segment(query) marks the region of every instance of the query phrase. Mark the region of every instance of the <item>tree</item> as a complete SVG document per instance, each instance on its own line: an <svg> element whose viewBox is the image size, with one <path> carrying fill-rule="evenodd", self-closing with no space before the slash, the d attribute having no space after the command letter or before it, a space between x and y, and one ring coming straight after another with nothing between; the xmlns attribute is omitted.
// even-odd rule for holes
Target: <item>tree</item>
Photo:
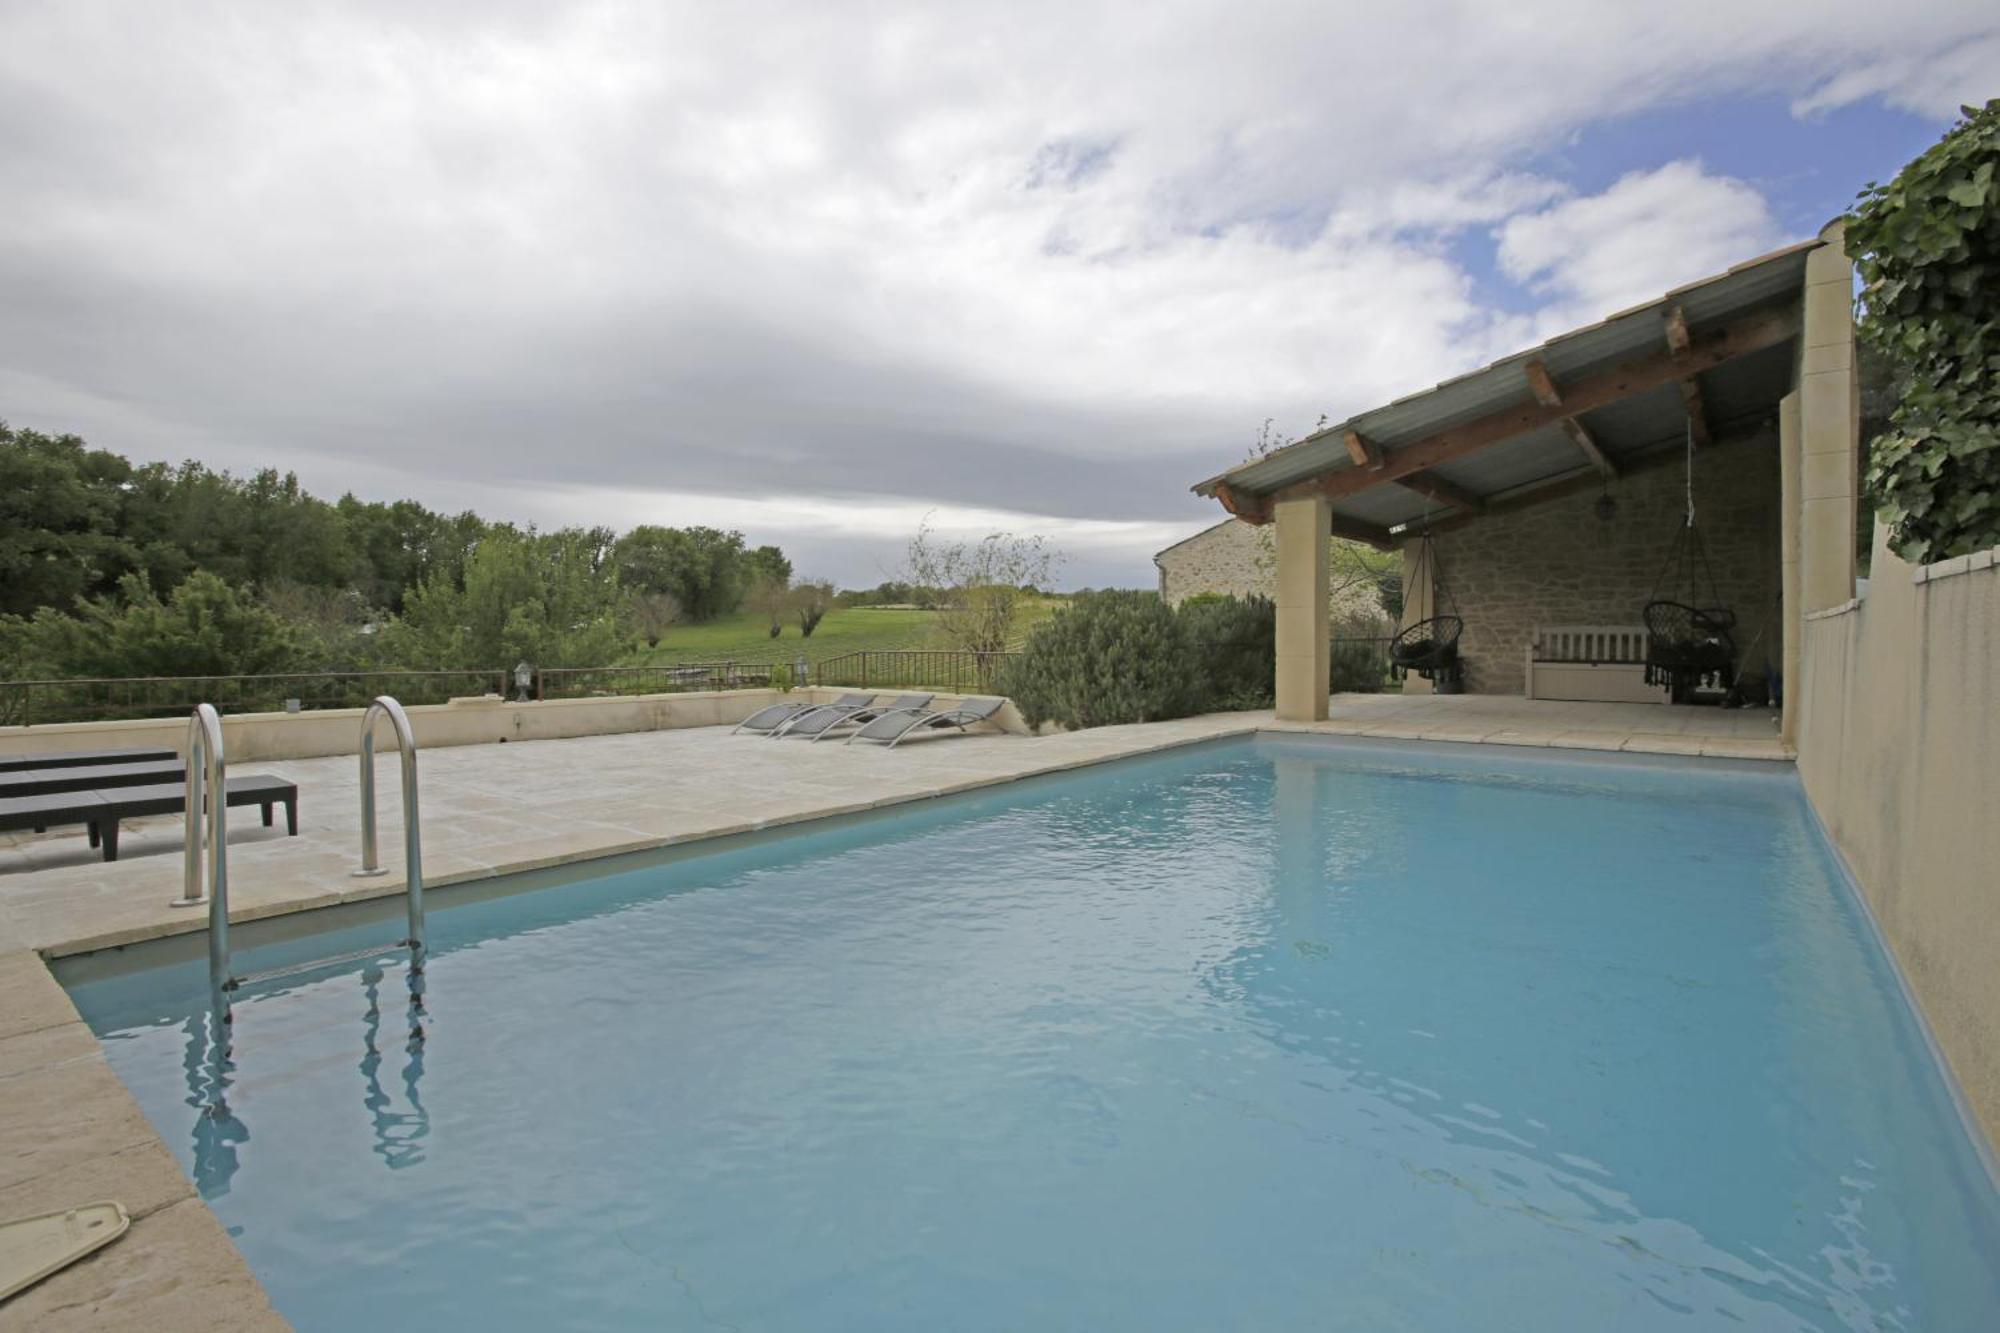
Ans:
<svg viewBox="0 0 2000 1333"><path fill-rule="evenodd" d="M738 609L751 583L742 534L703 527L680 529L641 525L616 541L610 558L622 583L639 590L674 594L688 619L701 622Z"/></svg>
<svg viewBox="0 0 2000 1333"><path fill-rule="evenodd" d="M505 666L524 659L538 666L596 665L610 660L628 643L630 606L614 574L596 567L598 542L588 530L568 529L548 534L524 533L505 527L492 529L466 560L462 585L434 576L409 595L404 614L385 629L387 655L403 665L430 669Z"/></svg>
<svg viewBox="0 0 2000 1333"><path fill-rule="evenodd" d="M996 532L977 542L949 542L939 539L926 524L920 527L907 550L905 582L935 589L938 627L948 640L962 650L980 653L1004 652L1012 645L1022 609L1029 598L1026 586L1048 584L1060 557L1039 538Z"/></svg>
<svg viewBox="0 0 2000 1333"><path fill-rule="evenodd" d="M789 592L789 604L800 625L803 638L810 638L832 605L835 595L834 584L825 580L803 580L793 585Z"/></svg>
<svg viewBox="0 0 2000 1333"><path fill-rule="evenodd" d="M766 618L769 637L775 639L782 634L784 617L789 606L789 590L784 583L767 575L758 579L749 592L746 603L753 612Z"/></svg>
<svg viewBox="0 0 2000 1333"><path fill-rule="evenodd" d="M31 430L15 430L0 421L0 614L28 615L45 606L69 610L87 596L110 590L121 576L138 566L138 551L120 531L121 486L129 480L130 465L117 455L91 450L75 435L50 436Z"/></svg>
<svg viewBox="0 0 2000 1333"><path fill-rule="evenodd" d="M771 579L781 585L789 585L793 571L793 564L776 545L762 545L745 553L746 576L753 587L757 578L762 577Z"/></svg>
<svg viewBox="0 0 2000 1333"><path fill-rule="evenodd" d="M72 617L46 607L31 619L8 617L0 622L0 637L9 669L59 677L101 677L259 674L289 671L298 665L300 645L292 628L248 594L204 570L187 577L164 602L140 575L127 575L112 596L85 600Z"/></svg>
<svg viewBox="0 0 2000 1333"><path fill-rule="evenodd" d="M650 648L656 646L665 633L681 617L681 608L677 598L670 593L641 591L631 594L631 616L633 623Z"/></svg>
<svg viewBox="0 0 2000 1333"><path fill-rule="evenodd" d="M1846 225L1846 244L1862 279L1860 337L1890 361L1896 398L1889 428L1870 442L1866 481L1898 555L1919 564L1972 553L2000 542L2000 320L1994 316L2000 284L2000 98L1980 108L1964 107L1964 119L1886 185L1869 184Z"/></svg>

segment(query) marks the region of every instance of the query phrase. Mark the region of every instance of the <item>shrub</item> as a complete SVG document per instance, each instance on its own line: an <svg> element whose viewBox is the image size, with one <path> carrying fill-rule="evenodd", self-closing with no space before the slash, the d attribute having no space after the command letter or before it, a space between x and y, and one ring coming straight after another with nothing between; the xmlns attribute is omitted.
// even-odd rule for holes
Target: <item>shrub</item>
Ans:
<svg viewBox="0 0 2000 1333"><path fill-rule="evenodd" d="M1201 704L1204 693L1186 627L1174 611L1153 592L1108 591L1081 595L1056 612L1033 633L1020 655L1003 669L998 687L1012 698L1031 727L1050 720L1074 728L1156 720L1187 715Z"/></svg>
<svg viewBox="0 0 2000 1333"><path fill-rule="evenodd" d="M1924 563L2000 544L2000 323L1994 315L1994 293L2000 289L2000 98L1965 110L1965 119L1885 185L1869 185L1847 223L1847 246L1863 282L1860 335L1893 365L1896 402L1889 429L1871 442L1867 484L1897 554Z"/></svg>
<svg viewBox="0 0 2000 1333"><path fill-rule="evenodd" d="M163 602L140 575L126 575L114 596L87 599L73 618L46 608L31 618L0 617L0 650L9 673L85 677L256 674L290 671L298 665L301 649L297 632L246 592L205 571L189 576Z"/></svg>
<svg viewBox="0 0 2000 1333"><path fill-rule="evenodd" d="M1275 670L1275 608L1271 600L1261 597L1239 598L1216 594L1200 594L1184 600L1178 613L1188 640L1198 678L1204 683L1202 707L1225 711L1268 707L1273 701Z"/></svg>

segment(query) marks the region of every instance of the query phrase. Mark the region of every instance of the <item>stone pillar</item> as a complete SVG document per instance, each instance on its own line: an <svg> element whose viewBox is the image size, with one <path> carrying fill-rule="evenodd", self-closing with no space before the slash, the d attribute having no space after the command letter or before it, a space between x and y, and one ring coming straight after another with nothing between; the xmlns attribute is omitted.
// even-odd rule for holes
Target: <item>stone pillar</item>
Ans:
<svg viewBox="0 0 2000 1333"><path fill-rule="evenodd" d="M1800 435L1800 394L1796 391L1782 398L1779 409L1780 493L1780 595L1781 669L1784 677L1780 735L1786 743L1795 745L1803 638L1804 610L1801 588L1802 453Z"/></svg>
<svg viewBox="0 0 2000 1333"><path fill-rule="evenodd" d="M1405 629L1436 614L1436 591L1434 561L1419 559L1425 545L1420 538L1412 538L1401 545L1403 608L1398 629ZM1413 672L1406 675L1402 683L1402 692L1406 694L1429 694L1434 692L1434 684Z"/></svg>
<svg viewBox="0 0 2000 1333"><path fill-rule="evenodd" d="M1798 384L1800 612L1809 613L1842 604L1855 596L1859 393L1854 344L1852 267L1844 252L1844 223L1834 222L1820 233L1826 244L1809 254L1806 267Z"/></svg>
<svg viewBox="0 0 2000 1333"><path fill-rule="evenodd" d="M1276 535L1276 708L1279 719L1302 721L1324 720L1328 715L1330 690L1328 576L1331 510L1325 498L1276 502L1274 506Z"/></svg>

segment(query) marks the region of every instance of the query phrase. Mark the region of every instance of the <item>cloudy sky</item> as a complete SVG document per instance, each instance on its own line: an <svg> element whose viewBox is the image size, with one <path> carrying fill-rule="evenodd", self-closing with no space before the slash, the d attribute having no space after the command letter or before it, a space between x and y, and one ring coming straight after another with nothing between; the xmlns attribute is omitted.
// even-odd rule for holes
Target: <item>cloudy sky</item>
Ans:
<svg viewBox="0 0 2000 1333"><path fill-rule="evenodd" d="M1959 103L2000 94L2000 8L1975 2L1355 4L898 4L0 2L0 420L78 434L131 456L295 470L309 487L549 524L706 521L786 546L804 572L869 584L892 572L915 525L1042 532L1067 552L1067 584L1151 583L1150 552L1221 516L1185 488L1244 455L1265 420L1294 435L1813 231L1938 136Z"/></svg>

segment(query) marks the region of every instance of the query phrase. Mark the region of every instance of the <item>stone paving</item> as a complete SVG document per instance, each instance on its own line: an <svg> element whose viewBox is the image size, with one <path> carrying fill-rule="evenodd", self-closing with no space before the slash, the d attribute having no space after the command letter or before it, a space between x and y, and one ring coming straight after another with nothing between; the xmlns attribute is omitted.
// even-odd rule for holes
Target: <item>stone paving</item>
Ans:
<svg viewBox="0 0 2000 1333"><path fill-rule="evenodd" d="M1326 723L1276 723L1269 712L1227 714L1042 737L940 735L893 749L770 740L708 728L428 750L420 758L425 880L435 886L867 809L1260 729L1784 760L1771 714L1619 704L1570 704L1484 696L1395 696L1338 696ZM180 819L134 821L113 864L98 862L79 829L0 840L0 1218L114 1197L135 1217L127 1236L0 1306L0 1329L263 1329L287 1326L120 1081L42 959L202 928L206 913L169 905L181 888ZM233 771L282 774L302 788L299 837L239 817L230 831L231 920L244 920L401 892L402 839L394 757L378 759L381 854L389 875L352 879L358 859L358 765L352 757L242 764Z"/></svg>

